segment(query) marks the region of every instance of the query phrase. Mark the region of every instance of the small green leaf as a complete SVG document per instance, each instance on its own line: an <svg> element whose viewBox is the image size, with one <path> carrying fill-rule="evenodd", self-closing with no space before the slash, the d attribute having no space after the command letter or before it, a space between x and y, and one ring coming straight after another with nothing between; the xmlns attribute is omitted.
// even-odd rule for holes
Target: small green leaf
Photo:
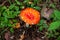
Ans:
<svg viewBox="0 0 60 40"><path fill-rule="evenodd" d="M42 9L38 6L33 7L37 10L38 10Z"/></svg>
<svg viewBox="0 0 60 40"><path fill-rule="evenodd" d="M39 26L39 30L42 31L43 29L42 25L40 28Z"/></svg>
<svg viewBox="0 0 60 40"><path fill-rule="evenodd" d="M49 27L48 30L49 31L58 29L60 25L60 21L55 21L57 22L52 22Z"/></svg>
<svg viewBox="0 0 60 40"><path fill-rule="evenodd" d="M53 8L57 7L53 4L48 5Z"/></svg>
<svg viewBox="0 0 60 40"><path fill-rule="evenodd" d="M14 31L14 29L12 28L10 28L10 32L13 33Z"/></svg>
<svg viewBox="0 0 60 40"><path fill-rule="evenodd" d="M1 14L8 8L5 6L1 6L0 10Z"/></svg>
<svg viewBox="0 0 60 40"><path fill-rule="evenodd" d="M56 10L54 10L54 15L55 13L56 18L60 20L60 11Z"/></svg>
<svg viewBox="0 0 60 40"><path fill-rule="evenodd" d="M9 10L12 10L15 6L15 4L11 4L9 7Z"/></svg>
<svg viewBox="0 0 60 40"><path fill-rule="evenodd" d="M32 3L31 6L33 8L35 4Z"/></svg>
<svg viewBox="0 0 60 40"><path fill-rule="evenodd" d="M20 9L18 8L20 7L16 6L13 8L17 11Z"/></svg>
<svg viewBox="0 0 60 40"><path fill-rule="evenodd" d="M44 19L40 20L39 24L36 25L41 26L44 24L44 20L42 20Z"/></svg>
<svg viewBox="0 0 60 40"><path fill-rule="evenodd" d="M34 0L34 2L33 0L34 4L36 4L40 1Z"/></svg>
<svg viewBox="0 0 60 40"><path fill-rule="evenodd" d="M31 0L24 0L23 3L27 3L26 4Z"/></svg>
<svg viewBox="0 0 60 40"><path fill-rule="evenodd" d="M4 5L2 8L3 11L3 9L7 9L6 5L5 7Z"/></svg>
<svg viewBox="0 0 60 40"><path fill-rule="evenodd" d="M19 5L20 5L20 2L17 0L14 1Z"/></svg>

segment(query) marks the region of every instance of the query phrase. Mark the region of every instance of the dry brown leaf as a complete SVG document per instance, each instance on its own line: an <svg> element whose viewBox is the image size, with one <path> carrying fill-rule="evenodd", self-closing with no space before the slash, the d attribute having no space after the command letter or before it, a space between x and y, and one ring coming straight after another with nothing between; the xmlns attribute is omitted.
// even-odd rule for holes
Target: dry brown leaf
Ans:
<svg viewBox="0 0 60 40"><path fill-rule="evenodd" d="M24 36L25 30L21 36L20 34L20 39L18 40L23 40L25 36L25 34Z"/></svg>
<svg viewBox="0 0 60 40"><path fill-rule="evenodd" d="M51 19L49 18L53 11L53 9L45 8L43 8L41 12L42 16L43 17L47 19Z"/></svg>
<svg viewBox="0 0 60 40"><path fill-rule="evenodd" d="M20 23L15 23L17 24L13 27L16 28L20 28Z"/></svg>
<svg viewBox="0 0 60 40"><path fill-rule="evenodd" d="M9 31L5 33L5 38L6 40L10 40L10 32Z"/></svg>

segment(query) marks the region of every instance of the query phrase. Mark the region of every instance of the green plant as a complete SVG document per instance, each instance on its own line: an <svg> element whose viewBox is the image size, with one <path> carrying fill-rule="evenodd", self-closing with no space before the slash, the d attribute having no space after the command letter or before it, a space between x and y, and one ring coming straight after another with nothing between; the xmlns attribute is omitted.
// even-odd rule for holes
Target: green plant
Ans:
<svg viewBox="0 0 60 40"><path fill-rule="evenodd" d="M48 28L48 25L47 25L45 20L43 19L41 19L38 25L37 23L37 26L39 26L39 30L41 31Z"/></svg>
<svg viewBox="0 0 60 40"><path fill-rule="evenodd" d="M48 31L53 30L55 30L59 28L60 26L60 21L55 21L57 22L52 22L49 27L48 30Z"/></svg>
<svg viewBox="0 0 60 40"><path fill-rule="evenodd" d="M13 28L14 25L15 27L15 23L19 21L17 21L15 22L10 19L17 20L13 18L16 18L20 12L18 5L17 7L16 4L12 4L8 7L4 6L0 6L0 28L5 28L10 27L8 28Z"/></svg>
<svg viewBox="0 0 60 40"><path fill-rule="evenodd" d="M51 18L53 18L53 22L51 23L50 24L48 30L48 34L49 38L52 37L57 37L58 40L60 38L56 36L59 35L60 33L56 31L59 30L60 30L59 26L60 28L60 17L59 19L60 15L60 11L58 10L54 10L52 15Z"/></svg>

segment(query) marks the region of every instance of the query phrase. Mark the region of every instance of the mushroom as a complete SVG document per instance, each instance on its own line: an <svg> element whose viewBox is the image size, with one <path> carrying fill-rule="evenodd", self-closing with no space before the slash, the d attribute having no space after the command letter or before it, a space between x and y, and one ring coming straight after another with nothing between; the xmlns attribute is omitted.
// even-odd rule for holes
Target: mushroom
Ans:
<svg viewBox="0 0 60 40"><path fill-rule="evenodd" d="M33 25L37 24L40 20L40 13L36 10L32 8L27 8L23 10L22 10L20 14L19 15L20 18L28 25Z"/></svg>

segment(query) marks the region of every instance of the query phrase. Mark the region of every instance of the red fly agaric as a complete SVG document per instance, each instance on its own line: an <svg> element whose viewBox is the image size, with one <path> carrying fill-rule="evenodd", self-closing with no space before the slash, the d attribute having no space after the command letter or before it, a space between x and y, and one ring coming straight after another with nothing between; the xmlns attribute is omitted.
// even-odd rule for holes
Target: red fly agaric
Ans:
<svg viewBox="0 0 60 40"><path fill-rule="evenodd" d="M27 23L31 25L37 24L39 22L40 18L40 13L36 10L32 8L27 8L23 10L22 10L19 16L20 16L22 20L26 23Z"/></svg>

